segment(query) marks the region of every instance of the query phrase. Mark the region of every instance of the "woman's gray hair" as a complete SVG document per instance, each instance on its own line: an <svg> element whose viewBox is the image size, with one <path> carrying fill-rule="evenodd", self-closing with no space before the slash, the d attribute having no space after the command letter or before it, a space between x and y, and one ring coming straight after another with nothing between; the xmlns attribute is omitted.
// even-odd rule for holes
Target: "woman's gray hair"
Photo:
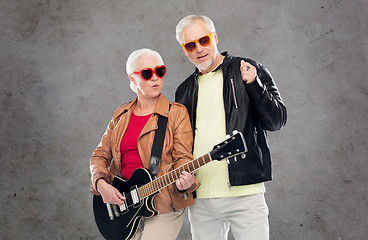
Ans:
<svg viewBox="0 0 368 240"><path fill-rule="evenodd" d="M216 32L215 27L213 22L209 17L202 15L189 15L185 17L177 24L176 29L176 37L177 41L181 44L183 44L183 39L182 34L183 30L195 21L198 20L200 20L204 22L207 28L210 32Z"/></svg>
<svg viewBox="0 0 368 240"><path fill-rule="evenodd" d="M144 56L145 55L151 55L156 56L164 65L162 58L158 52L152 50L147 48L142 48L144 49L139 49L132 52L129 56L126 63L126 71L128 75L128 76L134 72L136 71L137 63L140 57ZM133 92L137 93L137 88L130 80L130 87Z"/></svg>

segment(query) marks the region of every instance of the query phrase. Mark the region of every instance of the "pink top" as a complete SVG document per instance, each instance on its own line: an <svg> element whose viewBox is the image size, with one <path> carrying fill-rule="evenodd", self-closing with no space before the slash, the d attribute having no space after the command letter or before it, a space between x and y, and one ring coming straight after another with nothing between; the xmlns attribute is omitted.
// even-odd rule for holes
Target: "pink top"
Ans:
<svg viewBox="0 0 368 240"><path fill-rule="evenodd" d="M144 168L138 151L137 145L137 141L139 136L148 120L152 114L144 116L136 116L133 112L132 114L129 123L120 145L120 150L122 158L122 166L121 175L125 180L129 179L134 171L138 168Z"/></svg>

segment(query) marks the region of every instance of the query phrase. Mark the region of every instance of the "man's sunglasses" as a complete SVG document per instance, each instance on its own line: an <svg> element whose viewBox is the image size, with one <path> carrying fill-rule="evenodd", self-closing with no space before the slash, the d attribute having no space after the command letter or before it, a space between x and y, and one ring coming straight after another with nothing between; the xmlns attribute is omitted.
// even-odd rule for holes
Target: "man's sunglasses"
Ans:
<svg viewBox="0 0 368 240"><path fill-rule="evenodd" d="M157 77L162 78L163 78L166 73L167 70L165 66L163 65L159 66L157 66L154 70L150 68L148 68L144 69L139 72L132 72L135 74L140 74L142 78L148 81L152 78L154 73L155 73Z"/></svg>
<svg viewBox="0 0 368 240"><path fill-rule="evenodd" d="M196 43L198 43L203 47L209 46L211 42L211 37L213 33L210 33L210 34L203 36L200 38L194 41L192 41L182 44L182 46L187 52L191 52L195 51L196 47L197 47Z"/></svg>

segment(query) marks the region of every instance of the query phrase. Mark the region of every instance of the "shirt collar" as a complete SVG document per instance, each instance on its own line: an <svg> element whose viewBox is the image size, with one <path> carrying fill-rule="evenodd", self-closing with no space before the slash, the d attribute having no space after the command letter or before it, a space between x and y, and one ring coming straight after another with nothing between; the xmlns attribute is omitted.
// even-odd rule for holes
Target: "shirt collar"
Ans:
<svg viewBox="0 0 368 240"><path fill-rule="evenodd" d="M222 68L222 63L213 70L211 71L214 72L215 72Z"/></svg>

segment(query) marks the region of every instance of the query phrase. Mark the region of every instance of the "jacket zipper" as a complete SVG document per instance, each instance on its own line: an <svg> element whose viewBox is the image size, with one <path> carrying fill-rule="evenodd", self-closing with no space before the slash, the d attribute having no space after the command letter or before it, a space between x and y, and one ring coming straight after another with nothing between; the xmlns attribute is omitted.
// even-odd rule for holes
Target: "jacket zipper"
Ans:
<svg viewBox="0 0 368 240"><path fill-rule="evenodd" d="M233 78L230 78L230 80L232 88L233 95L235 107L237 110L239 108L238 105L236 97L234 83Z"/></svg>
<svg viewBox="0 0 368 240"><path fill-rule="evenodd" d="M195 126L194 117L194 110L195 98L196 90L198 85L197 80L197 75L194 75L194 90L192 96L192 109L191 114L192 124L193 134L194 132L194 124Z"/></svg>

